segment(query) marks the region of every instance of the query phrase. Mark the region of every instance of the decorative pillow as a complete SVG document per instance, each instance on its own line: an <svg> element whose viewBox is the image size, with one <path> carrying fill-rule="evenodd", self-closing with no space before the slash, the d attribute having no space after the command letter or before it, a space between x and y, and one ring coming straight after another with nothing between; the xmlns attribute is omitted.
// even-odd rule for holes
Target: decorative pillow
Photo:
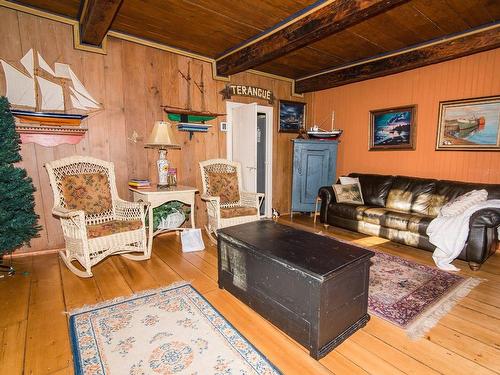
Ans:
<svg viewBox="0 0 500 375"><path fill-rule="evenodd" d="M67 175L62 178L61 183L62 194L67 208L71 210L82 210L89 215L102 213L111 209L112 205L111 193L109 185L109 181L107 176L101 173L91 173L89 174Z"/></svg>
<svg viewBox="0 0 500 375"><path fill-rule="evenodd" d="M220 196L220 204L226 204L237 203L240 201L240 197L238 183L238 179L237 172L207 172L208 180L208 185L209 189L208 194L212 196Z"/></svg>
<svg viewBox="0 0 500 375"><path fill-rule="evenodd" d="M487 200L488 194L486 190L482 189L480 190L473 190L462 195L452 200L446 204L441 208L440 215L444 217L460 215L464 212L469 208L479 203Z"/></svg>
<svg viewBox="0 0 500 375"><path fill-rule="evenodd" d="M336 200L338 203L342 203L363 204L363 202L361 190L358 182L353 184L336 184L332 186L335 194Z"/></svg>
<svg viewBox="0 0 500 375"><path fill-rule="evenodd" d="M339 178L341 185L356 184L358 185L361 198L361 203L364 204L364 201L362 193L361 185L358 177L352 177L343 176L339 177Z"/></svg>

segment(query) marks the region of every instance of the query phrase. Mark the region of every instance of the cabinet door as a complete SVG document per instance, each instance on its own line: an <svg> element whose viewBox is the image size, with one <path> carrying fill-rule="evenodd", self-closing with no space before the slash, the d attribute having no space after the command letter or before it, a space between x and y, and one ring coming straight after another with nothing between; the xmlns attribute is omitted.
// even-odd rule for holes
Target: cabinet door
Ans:
<svg viewBox="0 0 500 375"><path fill-rule="evenodd" d="M332 184L335 177L336 149L336 144L326 144L322 143L309 143L299 144L295 145L294 160L292 203L292 211L303 211L310 212L314 211L318 191L320 187Z"/></svg>

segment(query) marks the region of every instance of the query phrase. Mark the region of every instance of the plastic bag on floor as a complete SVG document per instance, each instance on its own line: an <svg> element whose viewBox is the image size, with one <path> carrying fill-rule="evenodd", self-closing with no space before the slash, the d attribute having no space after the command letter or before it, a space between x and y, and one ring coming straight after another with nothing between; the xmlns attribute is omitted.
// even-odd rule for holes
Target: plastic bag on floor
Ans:
<svg viewBox="0 0 500 375"><path fill-rule="evenodd" d="M185 252L200 251L205 249L204 243L202 237L201 229L186 229L181 232L182 251Z"/></svg>

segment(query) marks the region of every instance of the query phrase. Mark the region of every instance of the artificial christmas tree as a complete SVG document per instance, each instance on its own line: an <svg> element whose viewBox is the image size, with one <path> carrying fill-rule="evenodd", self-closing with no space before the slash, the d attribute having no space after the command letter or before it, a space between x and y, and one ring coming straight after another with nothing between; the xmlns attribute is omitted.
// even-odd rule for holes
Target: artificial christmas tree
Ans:
<svg viewBox="0 0 500 375"><path fill-rule="evenodd" d="M15 120L10 111L10 106L6 97L0 97L0 221L0 260L6 254L10 253L17 248L28 243L41 230L37 223L38 217L34 210L35 203L33 194L35 190L31 179L27 175L26 170L13 165L21 160L20 149L20 138L15 128ZM11 266L2 266L1 271L12 274L13 270Z"/></svg>

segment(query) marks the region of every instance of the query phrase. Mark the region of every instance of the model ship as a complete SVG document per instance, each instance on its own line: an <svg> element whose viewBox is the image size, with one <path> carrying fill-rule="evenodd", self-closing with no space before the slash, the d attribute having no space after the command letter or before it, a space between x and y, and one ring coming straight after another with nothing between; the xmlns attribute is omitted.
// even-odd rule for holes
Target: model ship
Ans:
<svg viewBox="0 0 500 375"><path fill-rule="evenodd" d="M327 131L316 126L311 128L307 132L308 136L311 138L335 140L339 138L343 131L342 129L333 129L329 131Z"/></svg>
<svg viewBox="0 0 500 375"><path fill-rule="evenodd" d="M82 120L88 116L88 114L66 113L67 109L87 112L100 109L100 105L90 94L72 70L69 65L55 62L54 70L43 58L39 52L35 53L31 48L23 57L20 62L28 74L22 72L2 59L0 61L5 74L6 86L6 95L14 109L10 110L21 122L31 123L35 122L47 126L79 126Z"/></svg>

